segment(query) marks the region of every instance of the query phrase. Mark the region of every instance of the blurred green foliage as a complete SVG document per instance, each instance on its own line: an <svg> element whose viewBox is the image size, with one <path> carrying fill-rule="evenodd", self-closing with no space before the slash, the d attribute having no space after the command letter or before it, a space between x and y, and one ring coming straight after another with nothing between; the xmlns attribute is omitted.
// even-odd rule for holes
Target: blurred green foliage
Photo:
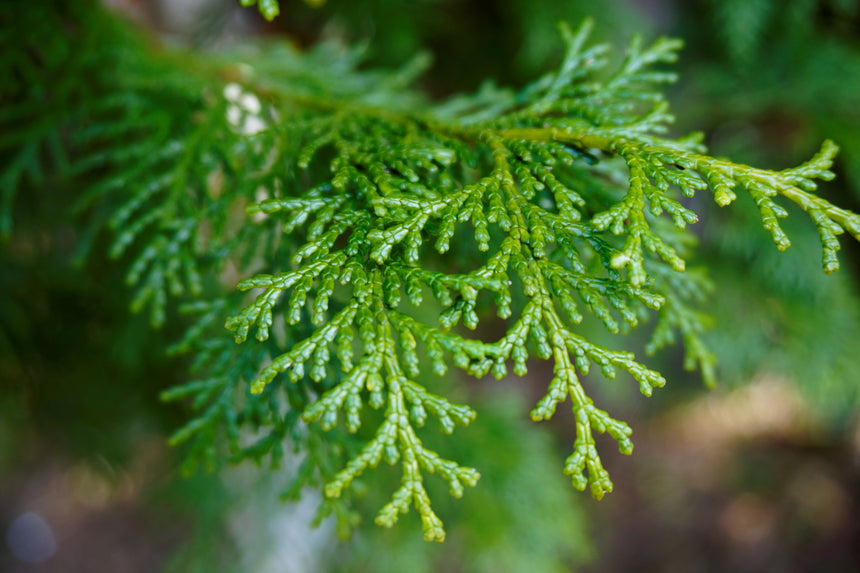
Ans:
<svg viewBox="0 0 860 573"><path fill-rule="evenodd" d="M282 16L267 32L291 32L307 44L331 36L349 43L367 39L371 64L402 64L418 51L429 50L437 58L423 84L435 96L475 88L489 78L504 85L520 83L559 59L556 21L578 21L587 13L597 18L599 36L614 40L644 26L684 38L687 46L681 61L683 82L671 98L686 127L706 130L712 152L752 164L782 167L802 162L826 136L843 146L838 180L825 191L833 202L851 207L850 193L860 199L860 119L855 102L860 85L859 10L857 1L797 1L785 6L777 0L664 2L660 12L648 12L634 3L529 1L457 2L440 0L355 2L330 0L321 9L286 1ZM156 393L183 378L182 369L161 354L179 330L152 332L141 317L129 318L125 271L94 256L81 263L80 250L106 251L108 239L70 226L66 213L79 190L58 184L58 177L68 166L55 141L67 134L52 131L73 110L80 93L93 89L62 62L46 62L51 71L46 81L7 75L0 79L0 101L61 94L55 117L43 117L44 135L32 149L4 146L1 231L11 238L0 252L0 470L12 473L33 447L126 463L142 435L163 435L187 414L158 403ZM805 221L785 223L795 245L786 253L777 253L753 210L735 209L729 216L702 203L701 261L709 266L718 291L709 310L719 321L709 340L720 361L720 379L738 383L761 371L785 373L807 393L825 421L844 433L860 406L860 356L853 341L860 340L860 298L857 291L857 247L847 247L849 271L825 278L820 272L816 234ZM545 433L515 420L526 411L516 394L476 402L483 424L461 431L450 452L454 459L469 459L482 468L482 486L457 503L435 492L453 544L443 550L420 542L417 519L392 530L365 529L333 556L333 571L565 570L592 557L583 508L557 473L558 452ZM176 493L155 497L151 503L177 507L197 523L198 545L191 541L173 563L174 571L230 570L239 557L224 542L225 493L218 483L177 482ZM40 31L49 19L42 8L7 3L4 21L33 30L32 38L51 38ZM13 58L34 53L33 46L7 46L1 40L6 73ZM11 229L12 179L28 181L27 192L16 198L15 229ZM383 502L376 486L357 499L358 504L377 509ZM114 25L94 11L83 16ZM63 50L87 50L86 40ZM214 544L224 549L215 556L205 554Z"/></svg>
<svg viewBox="0 0 860 573"><path fill-rule="evenodd" d="M843 147L836 169L840 176L825 189L828 197L856 210L860 204L860 114L855 103L860 84L860 3L853 0L805 0L788 3L770 0L716 2L705 0L675 3L676 22L670 32L684 36L687 47L681 62L684 79L675 96L682 125L706 129L712 151L749 163L774 166L801 158L826 133ZM860 297L858 293L858 249L852 243L844 246L851 262L846 273L822 278L808 262L810 244L799 239L785 257L777 257L768 247L769 238L758 231L754 219L709 213L716 221L702 230L719 295L712 310L726 328L715 329L712 338L715 350L721 357L723 377L726 383L741 384L756 373L771 371L784 374L801 388L820 413L823 422L844 430L860 407L857 382L860 377L860 358L853 342L860 339ZM799 237L809 232L791 225Z"/></svg>

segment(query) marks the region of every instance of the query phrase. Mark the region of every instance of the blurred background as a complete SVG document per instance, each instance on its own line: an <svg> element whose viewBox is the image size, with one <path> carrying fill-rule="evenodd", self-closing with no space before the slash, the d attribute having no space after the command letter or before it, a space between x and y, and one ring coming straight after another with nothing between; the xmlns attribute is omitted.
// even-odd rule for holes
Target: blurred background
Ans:
<svg viewBox="0 0 860 573"><path fill-rule="evenodd" d="M129 313L123 270L94 256L84 265L71 264L78 238L61 202L49 204L19 197L13 235L0 250L0 572L307 572L324 571L459 572L577 571L590 572L860 572L860 247L843 239L842 271L830 277L822 274L817 233L804 216L786 219L793 247L780 254L750 208L722 210L701 198L697 265L706 265L717 287L708 307L717 324L707 336L720 361L719 388L706 391L698 375L682 371L680 352L664 352L648 363L668 376L670 386L646 400L624 381L585 380L597 400L634 427L635 455L614 455L610 439L602 447L617 490L599 503L574 491L560 471L574 436L571 416L561 412L550 424L532 424L527 413L551 373L536 363L525 380L468 381L480 419L444 448L482 471L482 481L461 500L430 490L449 531L445 545L425 544L414 513L393 530L377 528L370 518L387 490L369 491L359 502L366 519L347 542L337 542L332 523L309 527L320 496L307 490L299 503L275 502L289 475L271 474L246 465L185 477L179 472L183 451L167 448L166 439L189 415L180 405L159 403L158 392L185 379L185 365L165 356L164 349L180 335L180 326L153 331L144 317ZM597 38L614 44L617 55L632 34L680 36L685 43L670 99L677 118L675 135L702 130L713 155L775 169L794 166L811 156L825 137L843 147L836 166L838 178L820 191L835 204L860 211L860 0L365 0L330 0L318 8L296 0L282 0L282 15L271 24L231 0L108 0L106 7L161 42L212 51L255 36L287 37L302 47L324 39L367 44L368 66L399 66L420 50L435 57L420 86L435 98L478 88L485 79L518 88L560 60L556 22L595 17ZM630 347L641 350L643 338L632 338Z"/></svg>

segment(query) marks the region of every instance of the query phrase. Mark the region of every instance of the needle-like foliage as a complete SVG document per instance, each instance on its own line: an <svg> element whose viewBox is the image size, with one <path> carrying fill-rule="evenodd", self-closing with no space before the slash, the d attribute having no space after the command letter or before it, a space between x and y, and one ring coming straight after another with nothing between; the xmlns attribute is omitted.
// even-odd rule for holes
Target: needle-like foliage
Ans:
<svg viewBox="0 0 860 573"><path fill-rule="evenodd" d="M170 298L185 297L184 311L198 316L174 351L191 355L197 379L163 393L166 399L190 398L198 416L173 436L173 443L191 442L192 460L214 465L222 431L234 457L280 464L286 442L303 459L287 498L307 484L322 484L326 499L321 514L335 512L344 531L356 519L343 502L354 483L382 462L400 466L401 483L375 520L389 527L411 506L418 510L426 539L440 541L446 536L423 483L428 474L438 474L457 498L478 481L478 471L423 446L421 429L431 417L446 435L475 420L475 410L434 392L434 378L459 370L475 377L525 375L531 359L551 361L554 373L530 417L547 421L568 398L576 421L571 452L563 467L575 486L599 499L613 487L595 444L595 433L608 433L625 455L632 452L631 428L592 402L584 378L595 368L607 379L626 372L646 397L667 381L629 352L594 343L580 324L590 315L619 337L651 317L656 322L647 350L651 353L681 338L688 369L700 369L707 384L713 384L715 359L700 337L709 320L697 307L710 287L704 271L686 268L696 240L687 228L698 221L690 200L698 191L725 207L746 194L781 251L791 244L779 224L789 202L808 214L821 236L824 271L837 271L838 236L846 231L860 240L860 218L815 195L817 180L829 180L837 146L828 140L808 163L781 171L763 170L707 155L698 137L667 138L672 117L662 93L681 42L662 38L649 45L635 37L620 64L611 65L607 46L589 44L590 22L560 32L565 52L560 66L518 92L488 88L434 105L407 87L427 63L423 57L394 72L361 71L359 52L324 45L304 54L284 45L263 44L222 57L205 59L145 49L119 25L87 28L69 7L54 9L52 22L34 22L63 45L58 69L39 55L51 47L33 46L2 78L35 77L30 87L17 90L4 83L0 150L12 160L3 177L4 227L11 230L10 206L26 170L43 171L37 160L43 147L81 188L76 209L92 221L90 235L107 229L114 239L108 254L127 263L133 310L147 309L155 325L167 321ZM43 88L71 64L93 79L88 94ZM80 38L117 45L109 62L95 61ZM274 17L278 3L260 1L261 11ZM48 121L38 121L45 109L61 110ZM14 29L0 43L17 42Z"/></svg>

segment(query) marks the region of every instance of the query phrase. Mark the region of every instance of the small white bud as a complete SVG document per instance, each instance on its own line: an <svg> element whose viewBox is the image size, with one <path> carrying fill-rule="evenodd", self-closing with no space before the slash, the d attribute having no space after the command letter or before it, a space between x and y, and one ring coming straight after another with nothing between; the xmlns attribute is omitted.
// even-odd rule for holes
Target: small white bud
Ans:
<svg viewBox="0 0 860 573"><path fill-rule="evenodd" d="M255 115L259 114L261 110L261 105L259 100L254 94L246 93L241 96L241 97L238 103L242 107L249 112Z"/></svg>
<svg viewBox="0 0 860 573"><path fill-rule="evenodd" d="M260 132L266 129L266 125L264 121L257 116L249 116L245 118L245 122L242 128L242 134L252 135Z"/></svg>
<svg viewBox="0 0 860 573"><path fill-rule="evenodd" d="M242 119L242 114L241 110L237 107L232 105L228 107L226 115L227 120L233 127L238 127Z"/></svg>
<svg viewBox="0 0 860 573"><path fill-rule="evenodd" d="M226 99L232 102L237 102L242 95L242 90L240 85L236 83L229 83L224 87L223 94Z"/></svg>

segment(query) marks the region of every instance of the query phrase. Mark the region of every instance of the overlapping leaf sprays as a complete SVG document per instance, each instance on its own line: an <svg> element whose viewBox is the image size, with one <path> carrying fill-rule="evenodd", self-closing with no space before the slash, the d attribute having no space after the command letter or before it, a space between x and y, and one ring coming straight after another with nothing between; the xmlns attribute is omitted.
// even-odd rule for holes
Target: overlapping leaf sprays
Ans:
<svg viewBox="0 0 860 573"><path fill-rule="evenodd" d="M587 47L588 21L575 32L561 28L566 52L560 68L517 93L486 87L474 95L431 106L406 86L425 62L421 57L395 73L357 71L359 54L325 45L304 54L273 43L221 59L151 53L120 26L87 26L72 10L81 0L58 8L63 17L36 20L58 44L34 47L21 62L33 81L2 91L15 103L0 115L0 152L19 140L38 150L46 139L40 118L52 117L47 142L68 154L68 176L84 187L77 206L91 221L85 246L104 228L114 234L109 255L130 261L128 276L136 308L148 308L154 324L167 320L172 298L189 297L183 310L199 317L173 350L191 355L196 379L164 393L167 399L190 397L198 415L174 435L173 443L190 442L192 463L215 464L222 432L234 458L280 463L291 445L299 465L286 497L296 496L306 484L322 487L327 497L320 513L335 512L344 531L356 519L344 502L363 473L383 461L402 467L401 485L376 517L389 526L413 504L421 515L427 540L445 538L423 481L430 472L440 474L455 497L478 481L478 472L424 446L419 428L434 417L445 434L476 419L474 410L443 397L435 383L453 367L476 377L524 375L531 358L552 361L554 374L531 416L544 421L569 397L576 421L573 450L564 467L576 487L601 497L613 487L594 443L594 432L612 435L622 452L632 452L631 428L592 403L582 379L595 365L606 378L627 371L647 396L666 381L626 351L608 349L590 340L580 323L591 314L611 333L622 334L656 314L649 353L682 338L687 366L713 381L714 358L699 338L708 318L695 308L710 286L702 270L686 268L695 237L685 229L698 219L687 199L698 191L726 206L742 193L750 195L780 250L790 245L779 225L785 199L809 214L822 238L825 271L836 271L837 236L845 231L860 239L860 218L815 196L816 179L828 180L836 146L828 141L809 163L777 173L708 157L696 138L664 138L670 117L661 89L674 75L654 68L674 60L678 42L662 38L647 48L634 39L618 69L609 70L606 46ZM53 78L62 69L75 69L90 79L85 91L64 90ZM3 194L11 204L26 156L18 154ZM107 44L116 47L100 61L85 46ZM239 343L225 336L224 321ZM53 60L39 53L57 48Z"/></svg>
<svg viewBox="0 0 860 573"><path fill-rule="evenodd" d="M362 449L326 486L326 495L336 497L359 475L382 460L403 465L402 484L376 520L388 526L413 503L421 515L427 540L440 540L445 536L424 489L422 473L440 473L457 497L479 474L426 450L414 431L431 415L446 433L473 420L474 411L432 394L417 381L421 370L420 348L435 374L444 374L450 364L475 376L506 377L510 362L516 375L524 375L530 355L554 362L554 377L531 415L534 420L550 419L559 403L570 397L577 422L574 450L564 466L576 486L600 498L613 487L595 446L593 432L609 432L624 453L632 452L631 428L594 405L580 380L595 365L611 379L619 368L631 374L646 396L666 380L637 361L631 353L600 348L577 332L583 310L596 315L612 333L635 325L652 310L659 320L648 350L655 350L681 332L689 367L698 366L710 384L714 359L699 338L705 318L687 305L708 287L698 273L685 274L685 227L698 218L680 199L708 189L720 205L729 205L740 191L751 195L780 250L790 245L777 220L787 213L776 201L782 195L810 214L822 237L825 271L836 270L837 235L846 230L860 239L860 218L813 195L816 179L828 179L836 146L830 142L807 164L780 172L761 170L706 156L694 138L678 141L660 137L671 118L659 89L674 77L652 66L673 61L680 43L662 38L648 48L635 39L619 69L603 78L605 46L585 48L590 25L587 21L575 34L562 27L567 53L558 72L545 76L515 96L493 97L485 107L479 98L410 114L361 107L346 113L334 103L310 122L285 125L302 143L297 162L305 169L322 150L330 150L330 175L300 195L271 198L250 206L249 213L265 213L290 234L303 227L305 242L295 250L289 270L242 280L240 289L262 289L255 302L226 322L242 343L253 326L263 341L280 308L290 325L309 319L318 328L265 367L250 387L257 394L279 377L338 381L303 412L303 419L332 429L342 411L347 431L357 431L365 403L384 412L383 422ZM507 322L507 333L493 341L465 336L456 325L475 331L479 321L478 296L490 292L497 316ZM434 249L442 262L456 259L454 237L471 241L483 255L472 269L448 264L443 272L429 270L425 262ZM442 309L437 324L415 318L428 292ZM342 286L345 294L330 308L331 295ZM617 183L626 166L627 185ZM674 230L659 216L669 214ZM459 233L471 226L471 238Z"/></svg>

